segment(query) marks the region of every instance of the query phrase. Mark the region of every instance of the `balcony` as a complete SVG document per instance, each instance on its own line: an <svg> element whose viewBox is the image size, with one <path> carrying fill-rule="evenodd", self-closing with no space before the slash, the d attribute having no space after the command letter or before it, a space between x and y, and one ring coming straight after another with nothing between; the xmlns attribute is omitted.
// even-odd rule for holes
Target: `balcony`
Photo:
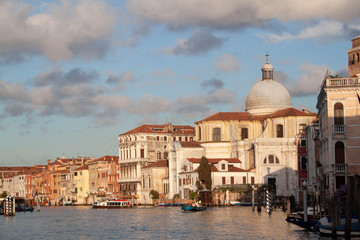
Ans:
<svg viewBox="0 0 360 240"><path fill-rule="evenodd" d="M334 168L334 174L347 174L347 164L333 164Z"/></svg>
<svg viewBox="0 0 360 240"><path fill-rule="evenodd" d="M137 178L133 177L135 178L122 178L118 179L118 183L134 183L141 182L141 178Z"/></svg>
<svg viewBox="0 0 360 240"><path fill-rule="evenodd" d="M334 135L341 134L346 134L346 125L333 125L333 133Z"/></svg>

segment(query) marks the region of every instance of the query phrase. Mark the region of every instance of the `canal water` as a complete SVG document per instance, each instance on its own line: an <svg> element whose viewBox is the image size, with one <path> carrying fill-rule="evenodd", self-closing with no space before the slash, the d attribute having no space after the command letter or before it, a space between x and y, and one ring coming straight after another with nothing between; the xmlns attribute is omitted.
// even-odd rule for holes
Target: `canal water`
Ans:
<svg viewBox="0 0 360 240"><path fill-rule="evenodd" d="M252 211L252 207L212 207L202 212L181 212L180 207L138 207L130 209L93 209L89 207L72 207L42 207L40 212L34 211L30 213L17 212L15 217L0 217L0 239L198 239L323 239L332 239L321 237L318 233L306 231L285 221L286 214L279 210L275 211L269 216L264 210L260 213Z"/></svg>

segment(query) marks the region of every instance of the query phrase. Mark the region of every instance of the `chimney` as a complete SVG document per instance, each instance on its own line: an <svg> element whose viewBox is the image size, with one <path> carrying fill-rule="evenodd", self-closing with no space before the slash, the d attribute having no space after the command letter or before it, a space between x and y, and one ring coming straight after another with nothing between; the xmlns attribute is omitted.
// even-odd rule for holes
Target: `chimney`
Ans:
<svg viewBox="0 0 360 240"><path fill-rule="evenodd" d="M49 166L50 163L50 160L48 158L47 162Z"/></svg>

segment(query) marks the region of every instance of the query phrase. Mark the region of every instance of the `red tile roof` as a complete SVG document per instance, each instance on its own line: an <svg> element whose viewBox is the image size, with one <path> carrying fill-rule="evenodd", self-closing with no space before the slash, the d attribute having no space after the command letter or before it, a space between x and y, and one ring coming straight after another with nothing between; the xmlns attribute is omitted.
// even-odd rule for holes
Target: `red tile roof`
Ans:
<svg viewBox="0 0 360 240"><path fill-rule="evenodd" d="M208 162L211 164L214 164L219 162L223 160L227 161L229 163L241 163L241 161L237 158L208 158ZM188 158L189 161L193 163L199 163L201 162L201 158Z"/></svg>
<svg viewBox="0 0 360 240"><path fill-rule="evenodd" d="M247 112L220 112L213 115L200 121L196 122L197 123L205 121L218 121L220 120L227 121L231 120L236 121L243 121L262 120L268 118L286 117L289 116L317 116L317 113L313 113L305 111L301 111L294 108L286 108L267 115L251 115Z"/></svg>
<svg viewBox="0 0 360 240"><path fill-rule="evenodd" d="M146 166L142 167L143 168L153 168L160 167L158 168L163 167L168 167L168 161L166 160L161 160L157 161L153 163L151 163Z"/></svg>
<svg viewBox="0 0 360 240"><path fill-rule="evenodd" d="M76 169L75 170L75 171L84 170L88 169L89 166L88 165L84 165Z"/></svg>
<svg viewBox="0 0 360 240"><path fill-rule="evenodd" d="M167 124L165 125L143 125L129 131L119 135L125 135L135 133L166 133L185 134L194 134L195 132L194 128L190 126L175 125L171 125L170 128L172 129L169 129L169 125Z"/></svg>

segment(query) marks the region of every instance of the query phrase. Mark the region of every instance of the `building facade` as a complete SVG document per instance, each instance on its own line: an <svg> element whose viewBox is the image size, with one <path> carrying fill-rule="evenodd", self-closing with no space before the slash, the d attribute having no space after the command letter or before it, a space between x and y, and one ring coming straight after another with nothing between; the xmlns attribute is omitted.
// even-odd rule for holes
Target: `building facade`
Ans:
<svg viewBox="0 0 360 240"><path fill-rule="evenodd" d="M348 50L348 61L349 78L340 78L337 76L333 76L327 73L321 87L321 90L318 96L317 106L319 118L319 158L318 173L320 178L323 179L322 184L322 188L330 194L334 193L339 187L347 183L347 176L360 173L360 162L359 158L360 150L360 78L360 60L359 56L360 50L360 35L352 40L352 48Z"/></svg>

